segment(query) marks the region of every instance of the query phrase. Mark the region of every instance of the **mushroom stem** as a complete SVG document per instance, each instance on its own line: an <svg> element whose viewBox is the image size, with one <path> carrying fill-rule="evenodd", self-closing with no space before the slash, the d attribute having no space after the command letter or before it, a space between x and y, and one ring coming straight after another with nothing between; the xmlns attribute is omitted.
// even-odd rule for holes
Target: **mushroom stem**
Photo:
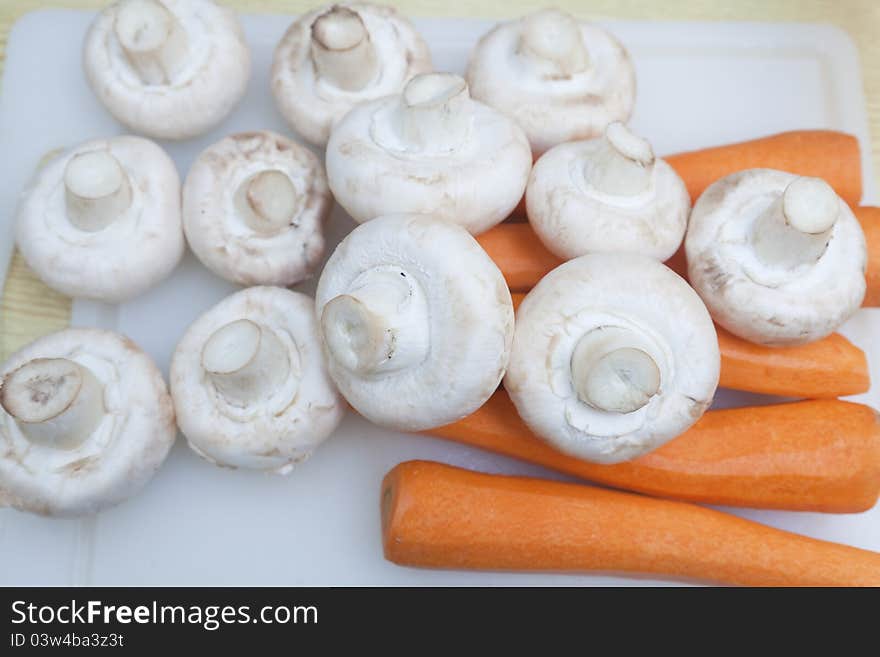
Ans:
<svg viewBox="0 0 880 657"><path fill-rule="evenodd" d="M107 151L103 150L78 154L71 158L66 167L64 178L68 219L80 230L92 232L101 230L111 223L130 207L132 200L132 191L128 176L116 158Z"/></svg>
<svg viewBox="0 0 880 657"><path fill-rule="evenodd" d="M756 219L752 232L752 244L759 259L766 265L788 268L817 262L825 251L840 210L840 200L828 183L818 178L800 177L791 182L780 196Z"/></svg>
<svg viewBox="0 0 880 657"><path fill-rule="evenodd" d="M321 318L322 335L329 353L345 369L365 375L393 372L417 365L426 358L429 348L429 332L426 300L419 286L399 268L380 268L363 273L346 293L333 298L325 305Z"/></svg>
<svg viewBox="0 0 880 657"><path fill-rule="evenodd" d="M312 22L311 30L311 52L314 65L319 77L327 79L342 90L354 92L361 90L377 77L379 70L379 64L374 45L360 15L355 11L346 7L335 5Z"/></svg>
<svg viewBox="0 0 880 657"><path fill-rule="evenodd" d="M537 68L542 75L559 78L567 78L588 68L589 64L589 54L584 44L579 24L575 18L564 12L554 9L548 9L533 13L523 19L523 23L518 52Z"/></svg>
<svg viewBox="0 0 880 657"><path fill-rule="evenodd" d="M103 388L94 375L89 369L71 360L62 358L41 358L29 361L6 376L0 389L0 405L15 421L24 436L34 443L59 449L72 449L82 443L94 430L104 415Z"/></svg>
<svg viewBox="0 0 880 657"><path fill-rule="evenodd" d="M258 233L265 235L273 235L290 225L298 213L300 201L295 188L289 177L283 172L276 170L266 170L253 175L241 184L235 195L235 204L239 214L248 226Z"/></svg>
<svg viewBox="0 0 880 657"><path fill-rule="evenodd" d="M150 85L170 84L186 62L189 47L186 32L173 14L158 0L124 0L118 10L114 27L116 36L128 60L143 83Z"/></svg>
<svg viewBox="0 0 880 657"><path fill-rule="evenodd" d="M631 413L645 406L660 389L660 371L654 359L644 350L633 345L638 343L630 329L608 326L597 328L584 335L577 344L571 360L572 379L575 391L581 401L598 410L619 413Z"/></svg>
<svg viewBox="0 0 880 657"><path fill-rule="evenodd" d="M429 73L414 77L406 86L402 94L400 127L403 139L421 151L446 152L455 150L466 140L471 124L470 97L467 85L463 78L457 75L445 73Z"/></svg>
<svg viewBox="0 0 880 657"><path fill-rule="evenodd" d="M613 122L606 127L603 143L596 155L587 163L584 172L585 177L591 186L606 194L617 196L636 196L650 187L655 159L652 148L647 141L631 132L627 126L619 122Z"/></svg>
<svg viewBox="0 0 880 657"><path fill-rule="evenodd" d="M218 392L231 404L245 407L269 396L283 384L290 374L292 369L288 351L277 335L270 328L242 318L222 326L211 335L203 348L201 357L202 365Z"/></svg>

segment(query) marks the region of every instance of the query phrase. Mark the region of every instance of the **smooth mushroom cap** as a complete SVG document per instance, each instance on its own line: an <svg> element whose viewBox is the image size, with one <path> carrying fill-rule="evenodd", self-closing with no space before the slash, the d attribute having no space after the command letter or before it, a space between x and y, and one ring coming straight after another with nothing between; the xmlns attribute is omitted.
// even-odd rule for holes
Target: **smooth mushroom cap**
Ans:
<svg viewBox="0 0 880 657"><path fill-rule="evenodd" d="M822 180L769 169L751 169L726 176L706 189L694 206L685 242L689 279L720 326L745 339L767 345L792 345L818 340L832 333L860 307L865 293L866 245L861 226L846 203Z"/></svg>
<svg viewBox="0 0 880 657"><path fill-rule="evenodd" d="M343 415L343 403L325 369L312 297L277 287L251 287L229 296L200 316L188 329L177 345L171 364L170 387L181 431L194 451L207 460L220 466L259 469L287 475L295 464L304 460L336 429Z"/></svg>
<svg viewBox="0 0 880 657"><path fill-rule="evenodd" d="M51 160L38 170L21 196L16 221L16 243L30 268L50 287L72 298L87 298L109 302L121 302L139 295L169 275L181 259L184 249L180 204L180 181L174 162L157 144L139 137L121 136L87 142Z"/></svg>
<svg viewBox="0 0 880 657"><path fill-rule="evenodd" d="M102 11L92 24L84 42L83 63L88 81L95 94L116 120L136 132L160 139L184 139L203 134L218 124L232 111L244 94L250 77L251 57L243 32L234 12L209 0L120 0Z"/></svg>
<svg viewBox="0 0 880 657"><path fill-rule="evenodd" d="M398 93L413 76L432 69L429 48L410 22L391 7L362 3L339 3L318 8L300 17L291 25L275 51L272 70L272 91L279 110L296 132L309 142L319 146L326 144L333 126L357 104Z"/></svg>
<svg viewBox="0 0 880 657"><path fill-rule="evenodd" d="M479 408L497 388L507 365L513 332L513 309L510 294L499 269L463 228L425 215L393 215L378 218L358 227L342 241L325 266L317 287L316 304L329 371L346 400L363 416L381 426L407 431L424 430L454 422Z"/></svg>
<svg viewBox="0 0 880 657"><path fill-rule="evenodd" d="M639 253L664 262L677 251L685 235L690 207L690 198L681 177L663 160L655 157L649 144L629 131L623 124L611 123L604 136L592 140L560 144L547 151L536 163L531 173L526 193L526 204L529 221L546 248L562 259L569 259L592 252L616 252Z"/></svg>
<svg viewBox="0 0 880 657"><path fill-rule="evenodd" d="M446 73L433 73L415 77L406 87L403 93L359 105L336 125L327 146L326 163L330 187L338 203L360 224L387 213L426 213L440 219L459 224L473 234L484 232L507 217L521 200L532 164L528 143L521 129L504 115L469 97L466 82L459 76Z"/></svg>
<svg viewBox="0 0 880 657"><path fill-rule="evenodd" d="M598 463L615 463L631 460L675 438L696 422L710 405L719 380L720 356L714 324L699 297L682 278L654 259L634 254L589 254L566 262L547 274L525 298L517 311L515 337L504 385L522 418L535 434L566 454Z"/></svg>
<svg viewBox="0 0 880 657"><path fill-rule="evenodd" d="M190 169L183 188L183 225L188 243L198 258L218 276L242 285L293 285L312 275L324 253L323 226L332 206L332 200L322 164L310 150L293 141L275 133L264 131L232 135L211 146L198 157Z"/></svg>
<svg viewBox="0 0 880 657"><path fill-rule="evenodd" d="M515 20L499 24L481 38L471 55L467 76L473 97L509 115L525 130L536 157L559 143L592 138L601 135L607 124L616 121L626 122L631 115L636 93L635 71L627 51L615 37L596 25L578 21L570 15L555 9L545 9Z"/></svg>
<svg viewBox="0 0 880 657"><path fill-rule="evenodd" d="M69 516L91 514L131 497L150 480L166 458L176 436L173 407L161 374L148 356L125 336L99 329L68 329L39 338L12 355L0 370L0 504L43 515Z"/></svg>

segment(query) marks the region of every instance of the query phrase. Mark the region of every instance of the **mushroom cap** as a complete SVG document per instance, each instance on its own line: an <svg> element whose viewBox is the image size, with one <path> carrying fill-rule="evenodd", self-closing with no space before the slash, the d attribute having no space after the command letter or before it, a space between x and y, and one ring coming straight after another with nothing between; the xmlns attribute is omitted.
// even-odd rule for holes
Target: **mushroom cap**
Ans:
<svg viewBox="0 0 880 657"><path fill-rule="evenodd" d="M714 324L699 297L682 278L654 259L634 254L598 254L585 255L567 262L550 272L529 292L517 310L515 337L504 385L522 418L535 434L566 454L598 463L615 463L636 458L681 434L697 420L710 405L719 379L720 357ZM638 347L652 358L659 371L659 390L640 409L625 413L599 410L581 401L572 379L572 360L580 340L593 330L620 327L638 338Z"/></svg>
<svg viewBox="0 0 880 657"><path fill-rule="evenodd" d="M467 103L473 113L467 139L460 148L447 152L434 153L408 152L393 125L401 97L393 96L362 104L351 111L336 126L327 145L326 164L329 183L335 199L357 222L362 223L383 215L401 213L426 213L443 220L459 224L473 234L484 232L508 217L521 200L532 164L528 143L521 129L503 114L481 103L468 99Z"/></svg>
<svg viewBox="0 0 880 657"><path fill-rule="evenodd" d="M618 252L642 254L663 261L675 254L685 236L690 208L690 198L682 179L664 160L655 157L648 188L634 196L621 196L604 193L589 183L584 171L603 145L604 138L600 138L557 145L541 156L532 169L526 192L526 206L529 222L546 248L560 258L568 260L591 252Z"/></svg>
<svg viewBox="0 0 880 657"><path fill-rule="evenodd" d="M326 304L338 296L346 294L360 276L374 268L397 270L420 288L428 302L428 351L424 360L412 367L390 372L362 375L347 368L329 354L325 344L329 371L343 396L360 414L376 424L403 431L418 431L444 425L462 418L479 408L496 390L506 369L513 335L513 308L510 293L500 271L471 235L460 227L425 215L386 215L357 227L340 243L323 270L316 293L317 314L321 319Z"/></svg>
<svg viewBox="0 0 880 657"><path fill-rule="evenodd" d="M292 470L293 465L306 459L338 426L344 411L343 403L327 373L323 359L312 297L278 287L262 286L244 289L227 297L200 316L187 330L177 345L171 361L170 387L180 429L193 450L207 460L221 466L260 469L286 474ZM208 339L222 327L241 318L272 329L295 364L280 388L256 405L242 406L231 403L219 392L203 369L202 354Z"/></svg>
<svg viewBox="0 0 880 657"><path fill-rule="evenodd" d="M588 53L589 66L584 70L570 75L549 76L525 66L517 50L527 16L499 24L481 38L471 54L467 76L473 97L508 114L524 129L536 157L557 144L599 136L609 122L629 120L635 102L636 84L634 67L624 46L610 33L594 24L579 22L584 47Z"/></svg>
<svg viewBox="0 0 880 657"><path fill-rule="evenodd" d="M83 63L87 79L95 94L115 119L132 130L154 138L176 140L185 139L202 134L219 124L234 108L245 93L251 70L251 57L243 32L233 10L218 5L212 0L160 0L162 5L174 16L185 33L189 44L186 60L169 84L147 84L142 81L124 53L115 32L118 11L126 0L121 0L104 9L91 25L84 42Z"/></svg>
<svg viewBox="0 0 880 657"><path fill-rule="evenodd" d="M171 273L183 256L184 242L180 209L180 179L174 163L161 147L146 139L130 135L86 142L51 160L39 169L20 199L16 222L16 243L29 267L50 287L70 297L94 299L107 302L121 302L141 294ZM86 232L76 227L68 217L65 186L65 171L70 160L80 154L107 151L117 160L128 177L132 198L130 207L102 230Z"/></svg>
<svg viewBox="0 0 880 657"><path fill-rule="evenodd" d="M757 257L749 239L756 220L785 190L797 177L791 173L768 169L751 169L728 175L708 187L694 205L685 242L689 281L700 295L716 321L727 330L749 341L770 345L790 345L818 340L832 333L860 307L865 293L866 243L860 225L847 204L838 198L839 211L824 252L814 264L804 264L791 269L768 266Z"/></svg>
<svg viewBox="0 0 880 657"><path fill-rule="evenodd" d="M44 515L72 516L89 514L118 503L133 495L149 481L164 461L176 437L173 407L161 374L149 357L130 340L114 332L96 329L67 329L40 338L17 351L0 368L0 380L33 359L66 358L88 368L103 387L103 406L106 414L89 437L72 449L58 449L29 441L22 433L15 420L0 405L0 502L18 509Z"/></svg>
<svg viewBox="0 0 880 657"><path fill-rule="evenodd" d="M196 159L187 176L183 189L183 227L190 247L203 264L220 277L242 285L293 285L310 276L318 265L324 253L323 224L333 204L322 163L312 152L294 141L272 132L263 131L232 135L209 147ZM281 231L273 234L260 234L244 221L236 205L236 195L251 177L266 171L279 171L293 184L297 201L296 213Z"/></svg>
<svg viewBox="0 0 880 657"><path fill-rule="evenodd" d="M320 7L298 18L287 31L275 51L272 69L272 91L279 110L297 133L312 144L323 146L327 143L333 126L354 107L359 103L398 93L411 78L432 69L430 52L427 45L410 22L391 7L366 3L337 3L332 7L345 7L359 15L375 49L380 69L379 76L360 91L345 90L317 77L311 54L312 23L330 9L330 5Z"/></svg>

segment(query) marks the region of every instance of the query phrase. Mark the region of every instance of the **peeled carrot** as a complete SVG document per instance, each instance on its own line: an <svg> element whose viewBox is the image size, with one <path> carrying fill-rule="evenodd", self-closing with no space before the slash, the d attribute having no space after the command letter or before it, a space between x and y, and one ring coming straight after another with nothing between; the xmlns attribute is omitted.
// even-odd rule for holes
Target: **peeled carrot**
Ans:
<svg viewBox="0 0 880 657"><path fill-rule="evenodd" d="M829 398L866 392L870 389L870 379L865 353L842 335L835 333L821 340L806 344L788 347L768 347L751 343L716 326L722 359L720 387L772 395L813 398Z"/></svg>
<svg viewBox="0 0 880 657"><path fill-rule="evenodd" d="M425 433L492 451L605 485L678 500L743 507L847 513L864 511L874 506L880 493L880 422L875 411L868 406L837 400L815 400L773 405L708 411L690 430L656 450L629 462L612 465L599 465L562 454L537 437L524 425L506 392L499 390L484 406L463 420Z"/></svg>
<svg viewBox="0 0 880 657"><path fill-rule="evenodd" d="M769 395L812 398L830 398L866 392L870 387L870 377L865 353L840 334L833 334L821 340L806 344L787 347L769 347L751 343L716 326L721 357L720 387ZM521 293L512 293L514 308L518 307L525 295Z"/></svg>
<svg viewBox="0 0 880 657"><path fill-rule="evenodd" d="M477 240L502 272L512 292L526 292L536 285L541 278L563 262L544 247L528 223L503 223L478 236ZM868 248L868 270L866 275L867 289L863 307L880 306L880 207L861 206L854 209L865 234ZM682 277L687 278L687 266L683 245L665 264Z"/></svg>
<svg viewBox="0 0 880 657"><path fill-rule="evenodd" d="M529 291L544 275L564 262L544 247L529 223L503 223L477 237L479 243L500 269L511 291Z"/></svg>
<svg viewBox="0 0 880 657"><path fill-rule="evenodd" d="M862 227L867 242L868 264L866 275L867 289L865 298L862 306L871 307L880 306L880 207L856 207L854 211Z"/></svg>
<svg viewBox="0 0 880 657"><path fill-rule="evenodd" d="M529 478L483 474L428 461L410 461L394 467L383 480L381 498L384 557L400 565L437 568L582 572L617 572L691 579L750 586L880 586L880 554L802 536L698 506L579 485Z"/></svg>
<svg viewBox="0 0 880 657"><path fill-rule="evenodd" d="M745 141L670 155L663 157L683 178L693 203L710 184L724 176L747 168L774 168L805 176L824 178L848 204L857 206L862 196L862 185L860 151L857 138L845 133L827 130L798 130ZM511 220L518 221L526 213L525 204L522 200L512 214Z"/></svg>
<svg viewBox="0 0 880 657"><path fill-rule="evenodd" d="M803 130L782 133L762 138L668 156L666 160L684 180L693 201L711 184L726 175L748 168L773 168L804 176L820 177L827 181L847 203L854 206L859 204L862 194L861 160L857 138L841 132L821 130Z"/></svg>

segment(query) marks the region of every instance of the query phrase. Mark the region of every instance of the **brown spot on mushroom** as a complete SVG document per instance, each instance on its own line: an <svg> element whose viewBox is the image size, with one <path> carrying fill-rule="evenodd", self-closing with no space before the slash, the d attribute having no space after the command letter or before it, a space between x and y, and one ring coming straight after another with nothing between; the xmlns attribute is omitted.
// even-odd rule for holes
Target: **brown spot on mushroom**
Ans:
<svg viewBox="0 0 880 657"><path fill-rule="evenodd" d="M90 471L99 463L99 458L92 456L79 459L66 464L63 466L62 471L67 474L74 476L87 474Z"/></svg>
<svg viewBox="0 0 880 657"><path fill-rule="evenodd" d="M725 268L713 257L710 256L705 258L702 267L702 274L707 283L715 292L719 292L725 288L730 281L731 275L725 271Z"/></svg>

